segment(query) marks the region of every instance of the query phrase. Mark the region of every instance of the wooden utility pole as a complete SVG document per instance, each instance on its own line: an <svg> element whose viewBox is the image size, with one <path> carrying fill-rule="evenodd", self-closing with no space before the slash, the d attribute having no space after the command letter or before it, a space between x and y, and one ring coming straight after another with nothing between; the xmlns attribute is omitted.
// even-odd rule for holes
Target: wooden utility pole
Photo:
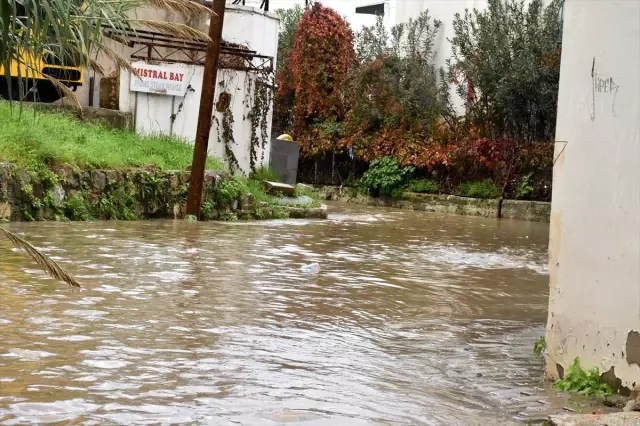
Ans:
<svg viewBox="0 0 640 426"><path fill-rule="evenodd" d="M212 0L212 14L209 25L209 36L211 40L207 46L204 69L202 89L196 135L187 202L187 209L186 213L200 219L200 210L201 206L204 175L207 157L209 137L211 129L214 97L217 79L217 71L222 38L222 32L226 0Z"/></svg>

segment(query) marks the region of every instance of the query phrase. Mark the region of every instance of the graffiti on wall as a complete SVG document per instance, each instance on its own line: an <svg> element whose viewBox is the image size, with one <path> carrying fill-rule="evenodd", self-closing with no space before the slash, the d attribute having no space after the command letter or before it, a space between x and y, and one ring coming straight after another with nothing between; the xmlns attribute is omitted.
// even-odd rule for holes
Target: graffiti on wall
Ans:
<svg viewBox="0 0 640 426"><path fill-rule="evenodd" d="M607 102L611 104L611 109L613 116L616 116L616 112L615 108L617 93L618 95L619 86L611 76L600 74L598 70L596 58L593 58L591 73L592 81L592 102L590 114L592 122L596 119L597 104L601 102Z"/></svg>

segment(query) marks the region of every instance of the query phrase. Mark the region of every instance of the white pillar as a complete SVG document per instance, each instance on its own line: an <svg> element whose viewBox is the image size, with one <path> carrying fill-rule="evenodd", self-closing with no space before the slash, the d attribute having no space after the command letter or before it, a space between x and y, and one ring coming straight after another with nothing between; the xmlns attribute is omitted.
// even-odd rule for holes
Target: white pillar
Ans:
<svg viewBox="0 0 640 426"><path fill-rule="evenodd" d="M567 0L564 9L564 30L557 126L550 239L550 297L547 333L547 373L552 379L558 375L558 365L566 368L578 355L584 368L598 367L602 373L614 368L615 375L628 387L640 386L640 301L640 0Z"/></svg>

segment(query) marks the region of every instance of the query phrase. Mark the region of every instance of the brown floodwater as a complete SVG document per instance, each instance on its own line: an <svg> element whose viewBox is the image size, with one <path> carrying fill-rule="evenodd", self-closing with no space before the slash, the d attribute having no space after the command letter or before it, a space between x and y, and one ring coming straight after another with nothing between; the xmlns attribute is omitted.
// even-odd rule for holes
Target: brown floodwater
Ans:
<svg viewBox="0 0 640 426"><path fill-rule="evenodd" d="M532 353L533 340L545 333L548 280L546 268L548 228L545 224L338 206L333 205L329 221L284 221L241 223L192 223L178 221L9 224L8 228L21 234L64 265L85 287L77 292L46 277L30 260L0 239L0 425L56 422L60 424L370 425L502 425L524 421L551 411L561 411L566 401L542 382L542 364ZM302 272L302 264L319 263L319 272Z"/></svg>

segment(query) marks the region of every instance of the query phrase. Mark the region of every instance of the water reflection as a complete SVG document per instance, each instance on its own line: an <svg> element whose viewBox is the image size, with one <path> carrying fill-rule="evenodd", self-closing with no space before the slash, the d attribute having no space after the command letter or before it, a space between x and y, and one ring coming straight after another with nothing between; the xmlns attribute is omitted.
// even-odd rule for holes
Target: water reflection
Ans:
<svg viewBox="0 0 640 426"><path fill-rule="evenodd" d="M29 261L0 241L0 423L5 424L73 421L84 424L285 424L416 424L439 425L507 424L544 410L560 408L552 392L540 388L541 365L531 355L532 340L543 333L547 300L546 252L548 227L541 224L339 207L328 221L245 223L127 222L11 224L11 229L26 236L73 272L85 287L75 292L44 277ZM318 274L301 273L300 265L316 261L322 267Z"/></svg>

